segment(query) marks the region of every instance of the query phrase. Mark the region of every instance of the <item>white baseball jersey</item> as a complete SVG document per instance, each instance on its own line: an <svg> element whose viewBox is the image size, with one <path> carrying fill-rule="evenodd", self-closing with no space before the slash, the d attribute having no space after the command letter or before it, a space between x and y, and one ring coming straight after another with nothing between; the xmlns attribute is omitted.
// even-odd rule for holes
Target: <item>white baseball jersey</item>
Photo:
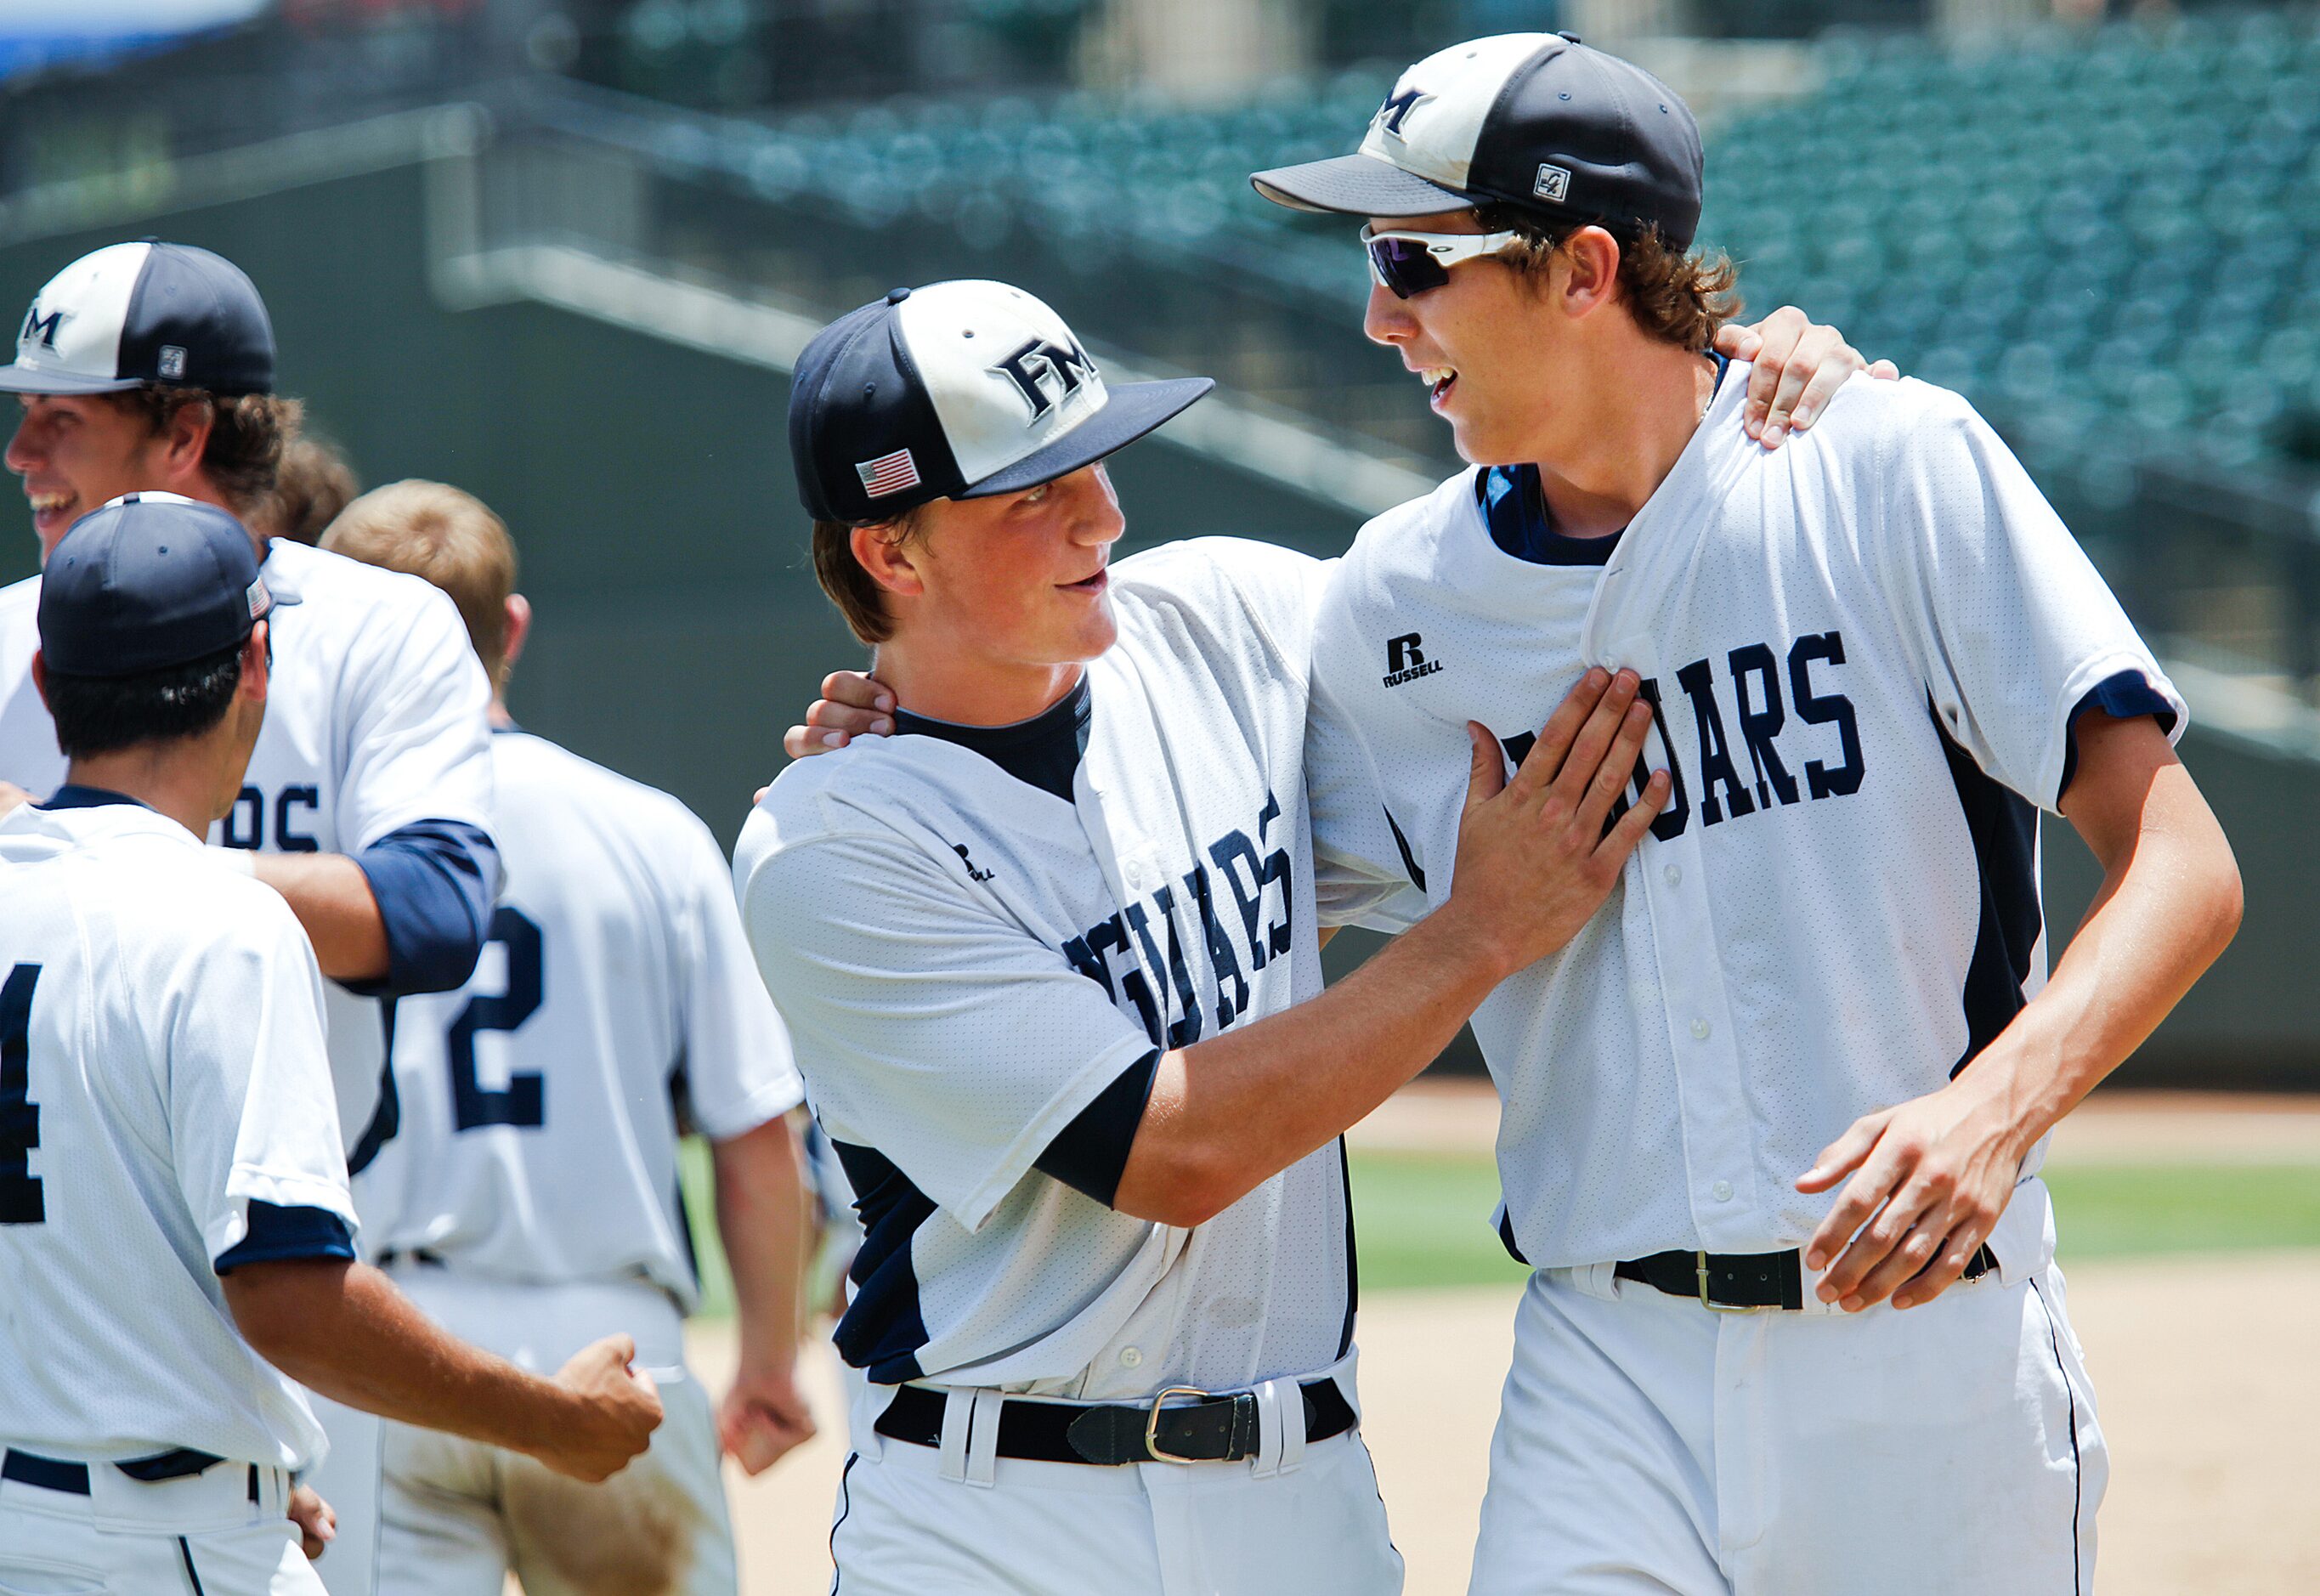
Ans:
<svg viewBox="0 0 2320 1596"><path fill-rule="evenodd" d="M785 1037L743 938L727 862L706 827L677 801L528 734L504 730L492 738L495 825L507 878L484 958L464 989L403 999L396 1009L395 1066L403 1125L363 1183L375 1246L438 1255L464 1271L521 1283L649 1277L691 1311L699 1292L677 1185L675 1093L686 1096L693 1123L712 1139L740 1136L793 1108L803 1097Z"/></svg>
<svg viewBox="0 0 2320 1596"><path fill-rule="evenodd" d="M427 583L284 540L273 540L261 570L270 588L298 600L269 617L274 662L265 721L236 807L211 833L211 842L276 852L322 851L354 855L396 830L421 820L444 820L489 830L488 685L451 602ZM0 775L41 794L64 778L51 723L30 678L30 659L37 648L37 576L0 590ZM394 1104L382 1096L390 1004L331 982L325 987L327 1032L341 1121L358 1169L394 1129Z"/></svg>
<svg viewBox="0 0 2320 1596"><path fill-rule="evenodd" d="M791 1029L817 1115L845 1162L865 1227L838 1347L876 1383L927 1378L1096 1400L1188 1383L1219 1392L1328 1366L1349 1347L1355 1292L1342 1149L1320 1148L1196 1229L1150 1223L1109 1208L1159 1052L1283 1010L1320 989L1302 755L1311 610L1324 566L1265 544L1201 539L1138 554L1111 567L1119 642L1087 667L1085 701L1067 699L1024 732L1085 707L1085 744L1065 798L1007 774L992 756L940 735L873 739L785 768L743 830L734 870L756 957Z"/></svg>
<svg viewBox="0 0 2320 1596"><path fill-rule="evenodd" d="M248 1347L234 1326L212 1265L253 1236L253 1204L315 1217L344 1244L354 1222L322 1031L322 982L308 941L280 896L226 867L178 824L142 806L122 801L50 811L23 804L0 823L0 1438L57 1457L113 1461L181 1447L295 1469L313 1462L322 1437L301 1392Z"/></svg>
<svg viewBox="0 0 2320 1596"><path fill-rule="evenodd" d="M1607 905L1562 952L1507 981L1474 1016L1473 1028L1506 1102L1498 1147L1513 1248L1535 1265L1583 1265L1678 1248L1749 1253L1801 1245L1835 1200L1796 1192L1792 1182L1859 1115L1938 1089L2009 1020L2044 978L2034 806L2053 809L2064 787L2073 713L2093 696L2116 712L2157 712L2180 733L2184 706L2083 554L2003 444L1961 397L1918 382L1851 382L1815 430L1767 454L1739 426L1747 368L1734 365L1681 459L1599 566L1535 563L1504 552L1490 533L1472 471L1364 527L1318 621L1314 692L1370 756L1367 782L1315 789L1318 845L1385 878L1418 880L1400 914L1446 896L1468 766L1467 720L1488 725L1518 754L1585 667L1635 667L1660 716L1645 758L1676 775L1675 794Z"/></svg>

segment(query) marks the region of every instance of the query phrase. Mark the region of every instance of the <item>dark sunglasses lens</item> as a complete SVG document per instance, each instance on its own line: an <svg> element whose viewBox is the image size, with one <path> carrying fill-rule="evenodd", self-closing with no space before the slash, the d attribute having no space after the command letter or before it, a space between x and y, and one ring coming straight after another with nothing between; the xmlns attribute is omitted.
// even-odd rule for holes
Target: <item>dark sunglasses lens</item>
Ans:
<svg viewBox="0 0 2320 1596"><path fill-rule="evenodd" d="M1389 238L1371 240L1367 246L1378 277L1398 297L1403 298L1440 286L1447 280L1446 269L1432 257L1424 245L1409 240Z"/></svg>

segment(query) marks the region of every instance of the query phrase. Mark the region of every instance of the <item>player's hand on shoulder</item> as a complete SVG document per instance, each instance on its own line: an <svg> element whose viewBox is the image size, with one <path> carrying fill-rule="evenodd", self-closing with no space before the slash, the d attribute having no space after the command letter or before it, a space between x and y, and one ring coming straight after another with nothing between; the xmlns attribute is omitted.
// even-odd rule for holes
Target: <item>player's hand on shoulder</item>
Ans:
<svg viewBox="0 0 2320 1596"><path fill-rule="evenodd" d="M1473 917L1510 973L1560 949L1600 907L1671 793L1668 773L1653 771L1643 796L1614 821L1613 811L1637 767L1653 716L1634 671L1609 672L1590 669L1554 713L1510 779L1505 773L1501 746L1489 730L1471 721L1472 763L1451 897L1444 911Z"/></svg>
<svg viewBox="0 0 2320 1596"><path fill-rule="evenodd" d="M288 1501L287 1517L299 1529L303 1552L310 1562L318 1559L335 1537L336 1515L334 1510L309 1485L294 1486Z"/></svg>
<svg viewBox="0 0 2320 1596"><path fill-rule="evenodd" d="M1869 362L1835 328L1812 322L1799 308L1789 304L1751 325L1727 323L1716 333L1714 348L1730 358L1751 363L1748 391L1742 413L1744 429L1768 449L1777 449L1786 434L1808 430L1844 383L1856 372L1866 370L1873 379L1898 379L1898 367L1889 359Z"/></svg>
<svg viewBox="0 0 2320 1596"><path fill-rule="evenodd" d="M1968 1069L1944 1088L1856 1120L1795 1183L1801 1192L1823 1192L1852 1174L1837 1202L1805 1249L1808 1269L1825 1269L1817 1295L1853 1313L1890 1298L1898 1309L1930 1301L1956 1281L1996 1226L2012 1195L2026 1148L2022 1125L2008 1109L1994 1072Z"/></svg>
<svg viewBox="0 0 2320 1596"><path fill-rule="evenodd" d="M745 1364L721 1401L718 1421L721 1447L751 1476L761 1473L793 1448L814 1437L817 1428L804 1400L795 1386L793 1367L751 1368Z"/></svg>
<svg viewBox="0 0 2320 1596"><path fill-rule="evenodd" d="M6 780L0 780L0 815L4 815L23 804L32 802L32 794L26 790Z"/></svg>
<svg viewBox="0 0 2320 1596"><path fill-rule="evenodd" d="M630 1367L635 1351L634 1341L625 1334L598 1340L574 1356L556 1376L556 1383L581 1399L575 1419L534 1455L550 1470L593 1484L611 1476L648 1448L652 1432L660 1424L664 1412L650 1374Z"/></svg>
<svg viewBox="0 0 2320 1596"><path fill-rule="evenodd" d="M842 671L826 676L821 686L822 696L808 709L804 725L793 725L784 733L784 748L792 758L802 758L843 747L856 735L885 736L893 734L894 701L892 692L874 677L861 673Z"/></svg>

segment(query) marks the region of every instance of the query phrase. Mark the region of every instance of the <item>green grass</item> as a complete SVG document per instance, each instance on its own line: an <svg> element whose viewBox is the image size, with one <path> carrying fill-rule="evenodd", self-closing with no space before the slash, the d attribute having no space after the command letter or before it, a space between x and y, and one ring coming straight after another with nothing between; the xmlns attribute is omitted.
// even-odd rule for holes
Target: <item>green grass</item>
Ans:
<svg viewBox="0 0 2320 1596"><path fill-rule="evenodd" d="M2320 1247L2320 1165L2072 1165L2049 1170L2064 1262L2235 1249ZM1518 1283L1527 1271L1506 1255L1490 1222L1500 1191L1494 1162L1488 1155L1367 1152L1351 1157L1361 1285L1368 1292ZM730 1312L730 1287L713 1220L706 1147L695 1138L684 1147L682 1165L702 1271L705 1314Z"/></svg>
<svg viewBox="0 0 2320 1596"><path fill-rule="evenodd" d="M2075 1165L2049 1170L2063 1261L2256 1248L2320 1247L2320 1165ZM1488 1223L1500 1190L1492 1159L1483 1155L1369 1153L1352 1159L1362 1285L1366 1292L1494 1283L1519 1279L1524 1270L1505 1256Z"/></svg>

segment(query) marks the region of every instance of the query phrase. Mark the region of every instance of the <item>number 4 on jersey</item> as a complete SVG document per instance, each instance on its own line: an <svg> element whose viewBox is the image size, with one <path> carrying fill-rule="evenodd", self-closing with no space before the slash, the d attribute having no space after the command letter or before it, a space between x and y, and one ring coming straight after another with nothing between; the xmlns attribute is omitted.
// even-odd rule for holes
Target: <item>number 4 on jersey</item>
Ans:
<svg viewBox="0 0 2320 1596"><path fill-rule="evenodd" d="M40 1146L38 1106L29 1100L29 1038L32 999L42 966L32 964L18 964L0 986L0 1224L39 1224L46 1221L41 1179L30 1174L29 1152Z"/></svg>
<svg viewBox="0 0 2320 1596"><path fill-rule="evenodd" d="M486 1089L480 1084L476 1064L476 1034L480 1031L513 1032L538 1010L543 997L543 941L540 928L517 909L502 904L494 914L488 940L501 944L506 952L506 988L503 995L473 997L450 1026L447 1039L456 1129L460 1131L497 1125L532 1129L544 1125L544 1082L537 1072L514 1073L504 1089Z"/></svg>

